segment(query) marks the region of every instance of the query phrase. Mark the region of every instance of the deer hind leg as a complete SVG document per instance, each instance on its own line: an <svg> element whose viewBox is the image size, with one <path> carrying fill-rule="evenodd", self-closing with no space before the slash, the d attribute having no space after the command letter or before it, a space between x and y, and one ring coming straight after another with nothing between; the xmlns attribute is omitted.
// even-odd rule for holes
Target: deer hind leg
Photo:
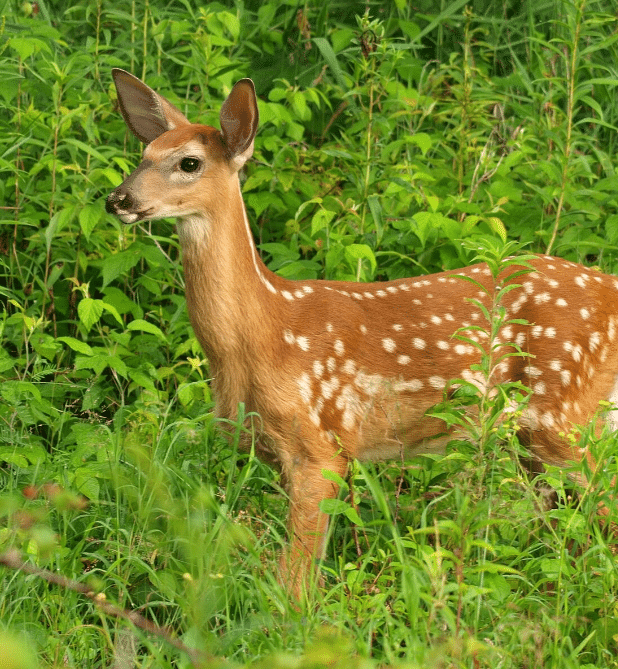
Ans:
<svg viewBox="0 0 618 669"><path fill-rule="evenodd" d="M280 580L289 588L296 599L300 601L310 585L314 570L314 562L323 557L328 526L328 516L319 510L320 502L337 496L339 490L337 484L324 477L323 471L331 471L342 477L346 474L348 462L344 456L334 451L332 444L328 443L327 450L324 437L321 444L309 444L313 448L302 453L294 454L283 462L283 469L290 500L289 525L291 545L288 553L282 556L280 567Z"/></svg>
<svg viewBox="0 0 618 669"><path fill-rule="evenodd" d="M586 487L589 483L588 477L577 468L585 461L592 478L603 464L597 461L589 448L576 424L566 419L559 422L549 420L545 414L545 426L538 419L539 413L533 408L528 413L525 425L518 434L523 445L530 449L534 459L526 463L531 474L540 474L543 470L543 463L569 470L569 477L580 486ZM612 430L617 430L618 412L609 411L606 421ZM603 503L599 503L597 510L600 516L604 517L610 515L610 509ZM595 436L600 437L604 423L598 419L594 427ZM615 506L615 496L610 496L611 507ZM587 420L579 420L576 422L586 424ZM612 483L612 488L615 488L615 479ZM552 501L556 501L555 494ZM617 531L613 526L612 531Z"/></svg>

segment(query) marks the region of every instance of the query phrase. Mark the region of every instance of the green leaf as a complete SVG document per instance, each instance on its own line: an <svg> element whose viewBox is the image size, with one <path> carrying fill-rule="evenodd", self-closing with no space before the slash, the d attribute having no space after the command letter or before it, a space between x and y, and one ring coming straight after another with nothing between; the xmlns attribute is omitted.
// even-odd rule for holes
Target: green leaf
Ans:
<svg viewBox="0 0 618 669"><path fill-rule="evenodd" d="M344 91L348 91L349 87L343 72L340 66L336 55L327 39L320 37L318 37L313 39L322 56L331 70L338 84ZM355 103L353 97L348 97L350 103L355 106Z"/></svg>
<svg viewBox="0 0 618 669"><path fill-rule="evenodd" d="M128 249L119 253L109 256L103 261L102 270L103 281L102 288L104 288L115 279L134 267L138 263L142 257L139 246L133 246Z"/></svg>
<svg viewBox="0 0 618 669"><path fill-rule="evenodd" d="M84 206L80 211L78 215L81 229L87 241L89 241L91 232L99 223L102 217L102 210L100 205L90 204Z"/></svg>
<svg viewBox="0 0 618 669"><path fill-rule="evenodd" d="M372 274L376 272L377 266L376 258L373 251L367 244L351 244L345 247L345 254L346 258L352 267L356 267L358 260L368 260L370 264Z"/></svg>
<svg viewBox="0 0 618 669"><path fill-rule="evenodd" d="M153 324L145 320L141 319L136 319L128 324L127 329L131 331L139 330L156 336L165 342L168 340L160 328Z"/></svg>
<svg viewBox="0 0 618 669"><path fill-rule="evenodd" d="M329 515L334 515L345 514L349 508L351 508L349 504L343 500L337 499L324 499L320 501L319 507L321 511Z"/></svg>
<svg viewBox="0 0 618 669"><path fill-rule="evenodd" d="M43 41L39 39L30 37L12 37L9 42L9 46L17 52L21 60L25 60L35 53L44 50L49 53L51 52L49 46Z"/></svg>
<svg viewBox="0 0 618 669"><path fill-rule="evenodd" d="M8 464L16 467L25 468L28 466L29 462L20 451L15 447L0 446L0 462Z"/></svg>
<svg viewBox="0 0 618 669"><path fill-rule="evenodd" d="M431 138L429 134L422 132L420 132L413 135L409 135L407 138L410 143L415 145L419 147L424 157L431 148L433 143Z"/></svg>
<svg viewBox="0 0 618 669"><path fill-rule="evenodd" d="M323 208L319 208L312 218L311 227L311 236L315 237L318 232L323 229L328 227L328 226L335 216L335 212Z"/></svg>
<svg viewBox="0 0 618 669"><path fill-rule="evenodd" d="M344 515L353 523L358 526L363 526L364 524L362 520L354 507L350 506L349 508L344 511Z"/></svg>
<svg viewBox="0 0 618 669"><path fill-rule="evenodd" d="M324 479L334 482L343 492L348 492L349 488L348 484L345 479L335 472L331 470L327 469L322 469L321 473Z"/></svg>
<svg viewBox="0 0 618 669"><path fill-rule="evenodd" d="M104 304L102 300L85 297L78 303L78 315L81 322L85 327L87 332L89 332L93 325L99 321L104 311Z"/></svg>
<svg viewBox="0 0 618 669"><path fill-rule="evenodd" d="M57 340L66 344L73 350L84 355L93 356L94 352L90 346L86 343L69 336L62 336L57 338Z"/></svg>

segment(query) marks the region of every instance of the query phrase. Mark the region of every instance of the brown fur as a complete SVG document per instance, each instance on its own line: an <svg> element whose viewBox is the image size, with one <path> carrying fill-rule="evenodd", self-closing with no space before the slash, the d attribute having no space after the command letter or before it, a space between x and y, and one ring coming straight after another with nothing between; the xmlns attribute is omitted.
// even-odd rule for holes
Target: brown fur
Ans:
<svg viewBox="0 0 618 669"><path fill-rule="evenodd" d="M246 220L237 173L252 152L258 112L250 80L239 81L221 110L223 134L211 127L190 124L175 108L134 77L116 69L114 74L127 125L148 144L143 165L108 197L108 209L127 222L177 215L185 275L187 303L192 325L210 363L218 415L235 420L239 402L260 416L257 453L281 466L289 488L292 547L283 564L288 584L299 595L313 559L320 555L326 519L319 511L319 501L337 495L337 487L322 475L324 469L344 475L350 458L378 459L398 456L403 446L407 455L441 449L449 437L442 421L424 416L428 409L442 400L448 381L464 377L485 391L503 381L520 381L534 390L520 423L525 441L539 460L563 467L586 456L562 436L575 426L587 423L598 409L599 400L616 399L618 362L618 282L613 278L557 258L539 257L532 261L532 271L518 278L523 287L508 292L501 301L511 319L525 319L527 324L504 325L499 335L502 343L516 342L529 357L507 357L489 381L470 371L480 360L479 348L452 337L461 328L482 346L488 342L475 328L488 328L474 299L488 307L497 288L484 265L413 279L367 284L320 281L291 282L270 272L258 257ZM139 97L148 97L151 117L129 114ZM199 171L183 171L183 158L200 159ZM487 294L458 275L472 278L488 288Z"/></svg>

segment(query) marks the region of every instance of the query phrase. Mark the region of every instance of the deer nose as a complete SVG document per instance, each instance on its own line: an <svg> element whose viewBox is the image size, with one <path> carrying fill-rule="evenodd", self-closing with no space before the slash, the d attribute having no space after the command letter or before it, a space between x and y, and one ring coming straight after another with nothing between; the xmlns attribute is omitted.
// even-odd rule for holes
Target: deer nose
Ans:
<svg viewBox="0 0 618 669"><path fill-rule="evenodd" d="M106 210L108 213L115 214L119 211L129 211L133 205L133 199L129 192L123 191L121 186L110 193L106 201Z"/></svg>

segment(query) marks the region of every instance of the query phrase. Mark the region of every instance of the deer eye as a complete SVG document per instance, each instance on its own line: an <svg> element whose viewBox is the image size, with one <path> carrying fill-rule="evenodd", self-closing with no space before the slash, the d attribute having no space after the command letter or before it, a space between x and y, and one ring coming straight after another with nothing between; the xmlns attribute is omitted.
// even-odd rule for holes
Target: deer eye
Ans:
<svg viewBox="0 0 618 669"><path fill-rule="evenodd" d="M183 172L190 173L196 171L200 165L200 161L195 158L183 158L180 162L180 168Z"/></svg>

